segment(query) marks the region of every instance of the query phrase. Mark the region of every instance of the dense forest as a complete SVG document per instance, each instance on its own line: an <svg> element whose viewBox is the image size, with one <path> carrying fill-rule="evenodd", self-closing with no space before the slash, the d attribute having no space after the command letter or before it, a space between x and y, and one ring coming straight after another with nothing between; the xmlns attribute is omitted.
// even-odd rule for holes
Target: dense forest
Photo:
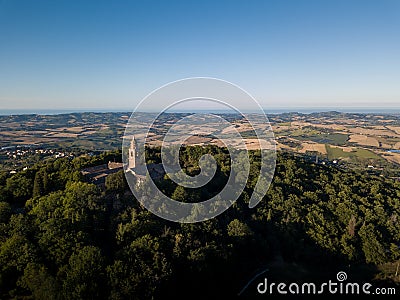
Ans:
<svg viewBox="0 0 400 300"><path fill-rule="evenodd" d="M0 178L0 298L11 299L184 299L192 298L230 299L236 296L251 278L261 270L269 268L268 277L277 279L310 280L334 279L337 272L344 269L353 279L373 282L378 285L399 286L400 236L400 183L384 178L312 163L299 156L279 152L275 177L265 198L255 209L249 209L247 204L256 180L260 152L250 151L251 175L244 191L237 202L219 217L201 223L183 224L166 221L150 213L135 200L128 188L123 171L108 176L103 188L89 182L80 172L82 168L121 159L121 153L115 151L92 157L62 158L40 162L28 169L14 174L2 172ZM188 147L181 150L182 166L189 175L198 172L197 158L206 151L211 152L218 164L217 176L203 191L186 189L172 184L167 177L157 183L165 193L180 201L199 201L219 191L229 173L229 154L223 149L215 147ZM159 158L158 149L148 149L148 161L157 162ZM242 294L243 298L256 296L252 285Z"/></svg>

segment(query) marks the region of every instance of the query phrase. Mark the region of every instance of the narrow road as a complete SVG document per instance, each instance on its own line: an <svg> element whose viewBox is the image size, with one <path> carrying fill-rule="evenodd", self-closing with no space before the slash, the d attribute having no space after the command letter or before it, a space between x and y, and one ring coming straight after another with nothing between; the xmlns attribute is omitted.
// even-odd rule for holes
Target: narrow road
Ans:
<svg viewBox="0 0 400 300"><path fill-rule="evenodd" d="M267 268L258 273L253 277L250 280L243 288L238 294L238 296L242 296L241 295L248 287L252 282L260 276L265 273L270 269Z"/></svg>

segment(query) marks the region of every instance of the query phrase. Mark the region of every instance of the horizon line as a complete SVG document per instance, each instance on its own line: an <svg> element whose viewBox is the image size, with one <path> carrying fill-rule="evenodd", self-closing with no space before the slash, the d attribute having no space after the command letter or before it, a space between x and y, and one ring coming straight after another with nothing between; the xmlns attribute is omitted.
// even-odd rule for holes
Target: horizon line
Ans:
<svg viewBox="0 0 400 300"><path fill-rule="evenodd" d="M382 113L389 114L387 113L400 114L400 107L384 107L386 108L378 107L330 107L280 107L262 108L265 113L275 114L288 113L308 113L306 114L315 113L332 112L347 113ZM78 113L132 113L133 109L123 108L112 109L108 108L60 108L58 109L0 109L0 116L21 115L56 115ZM231 110L217 109L178 109L176 110L171 110L165 113L194 113L198 112L209 113L213 112L218 113L236 113ZM157 113L157 110L148 110L146 111L138 111L141 113ZM242 109L241 112L246 113L254 113L260 112Z"/></svg>

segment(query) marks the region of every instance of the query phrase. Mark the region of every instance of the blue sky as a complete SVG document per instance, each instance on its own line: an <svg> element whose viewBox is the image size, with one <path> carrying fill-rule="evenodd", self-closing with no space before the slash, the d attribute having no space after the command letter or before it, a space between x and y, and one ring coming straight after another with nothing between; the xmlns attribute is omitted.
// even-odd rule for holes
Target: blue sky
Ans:
<svg viewBox="0 0 400 300"><path fill-rule="evenodd" d="M84 1L0 0L0 109L94 109L133 109L139 101L151 91L166 83L183 78L197 76L217 77L237 84L252 94L265 107L400 107L400 0L359 0L311 1L305 0L243 1Z"/></svg>

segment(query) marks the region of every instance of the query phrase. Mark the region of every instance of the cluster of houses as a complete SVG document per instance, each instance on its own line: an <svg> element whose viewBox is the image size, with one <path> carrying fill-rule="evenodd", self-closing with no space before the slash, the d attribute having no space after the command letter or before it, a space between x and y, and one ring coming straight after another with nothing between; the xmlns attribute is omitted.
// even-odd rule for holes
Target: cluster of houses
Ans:
<svg viewBox="0 0 400 300"><path fill-rule="evenodd" d="M25 146L11 146L7 147L2 147L1 149L3 153L4 154L10 159L15 159L34 154L38 154L46 156L53 156L56 158L69 157L73 156L73 154L63 151L59 151L51 149L42 149L44 148L36 149L32 149L31 147Z"/></svg>
<svg viewBox="0 0 400 300"><path fill-rule="evenodd" d="M26 163L24 159L29 159L30 156L36 155L40 155L40 158L51 157L58 158L62 158L66 157L73 158L74 154L69 152L56 150L52 149L38 148L34 145L20 145L16 146L8 146L0 148L0 155L1 159L14 160L15 167L19 168ZM15 170L11 170L10 173L14 174L18 172ZM21 170L26 170L27 168L26 166Z"/></svg>

